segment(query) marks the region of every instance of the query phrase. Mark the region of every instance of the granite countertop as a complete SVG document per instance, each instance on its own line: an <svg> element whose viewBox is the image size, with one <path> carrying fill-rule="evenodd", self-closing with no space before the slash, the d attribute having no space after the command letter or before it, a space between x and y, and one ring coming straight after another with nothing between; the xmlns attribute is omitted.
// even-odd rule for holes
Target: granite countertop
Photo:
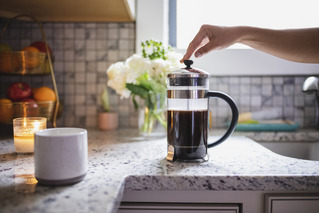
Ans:
<svg viewBox="0 0 320 213"><path fill-rule="evenodd" d="M33 155L19 155L15 153L13 139L0 139L0 212L115 212L124 191L139 190L222 190L233 191L237 190L270 191L295 191L318 192L319 184L319 162L295 159L275 154L249 138L236 134L220 145L209 150L210 161L199 163L168 162L165 158L167 146L166 138L148 140L140 138L136 130L121 130L109 132L103 132L96 130L89 130L89 168L85 179L77 184L59 187L48 187L37 184L33 175L34 171L33 164Z"/></svg>

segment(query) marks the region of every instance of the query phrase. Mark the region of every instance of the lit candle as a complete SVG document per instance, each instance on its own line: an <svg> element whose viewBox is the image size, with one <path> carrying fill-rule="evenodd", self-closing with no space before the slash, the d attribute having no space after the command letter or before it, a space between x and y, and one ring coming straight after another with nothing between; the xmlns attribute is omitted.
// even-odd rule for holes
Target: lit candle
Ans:
<svg viewBox="0 0 320 213"><path fill-rule="evenodd" d="M14 138L14 142L15 148L17 153L33 153L34 151L34 133L39 130L46 129L46 125L47 119L42 117L24 117L22 118L16 118L13 120Z"/></svg>

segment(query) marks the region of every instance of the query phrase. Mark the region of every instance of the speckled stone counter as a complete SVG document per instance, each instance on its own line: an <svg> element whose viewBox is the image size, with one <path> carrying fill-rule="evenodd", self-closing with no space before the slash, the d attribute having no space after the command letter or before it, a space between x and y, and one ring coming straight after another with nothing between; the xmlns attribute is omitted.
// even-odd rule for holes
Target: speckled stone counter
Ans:
<svg viewBox="0 0 320 213"><path fill-rule="evenodd" d="M166 138L147 140L139 137L137 130L122 130L111 132L103 132L95 130L89 130L89 170L84 180L76 184L62 187L50 187L38 185L33 176L34 169L33 164L33 155L17 155L14 150L13 139L6 139L0 140L0 212L115 212L124 191L145 190L232 190L287 191L318 192L319 184L319 162L295 159L277 155L250 139L236 134L220 145L209 150L210 161L199 163L187 163L177 162L171 163L166 161Z"/></svg>

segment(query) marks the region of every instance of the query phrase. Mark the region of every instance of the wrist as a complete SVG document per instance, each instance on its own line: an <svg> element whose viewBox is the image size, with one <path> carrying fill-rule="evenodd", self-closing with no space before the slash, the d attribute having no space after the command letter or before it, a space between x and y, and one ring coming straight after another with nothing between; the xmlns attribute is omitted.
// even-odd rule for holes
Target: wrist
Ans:
<svg viewBox="0 0 320 213"><path fill-rule="evenodd" d="M252 27L242 26L236 26L238 27L234 27L234 32L237 38L236 42L238 43L245 44L246 44L246 40L247 42L250 38L250 30L251 32L250 28Z"/></svg>

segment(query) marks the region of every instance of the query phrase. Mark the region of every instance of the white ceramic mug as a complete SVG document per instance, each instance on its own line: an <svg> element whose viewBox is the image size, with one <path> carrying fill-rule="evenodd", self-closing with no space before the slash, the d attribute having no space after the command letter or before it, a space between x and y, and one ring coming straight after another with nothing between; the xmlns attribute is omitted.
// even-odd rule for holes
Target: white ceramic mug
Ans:
<svg viewBox="0 0 320 213"><path fill-rule="evenodd" d="M40 184L49 185L65 185L75 183L81 181L86 175L88 167L88 141L87 130L79 128L52 128L39 131L35 133L34 155L35 173L36 178Z"/></svg>

